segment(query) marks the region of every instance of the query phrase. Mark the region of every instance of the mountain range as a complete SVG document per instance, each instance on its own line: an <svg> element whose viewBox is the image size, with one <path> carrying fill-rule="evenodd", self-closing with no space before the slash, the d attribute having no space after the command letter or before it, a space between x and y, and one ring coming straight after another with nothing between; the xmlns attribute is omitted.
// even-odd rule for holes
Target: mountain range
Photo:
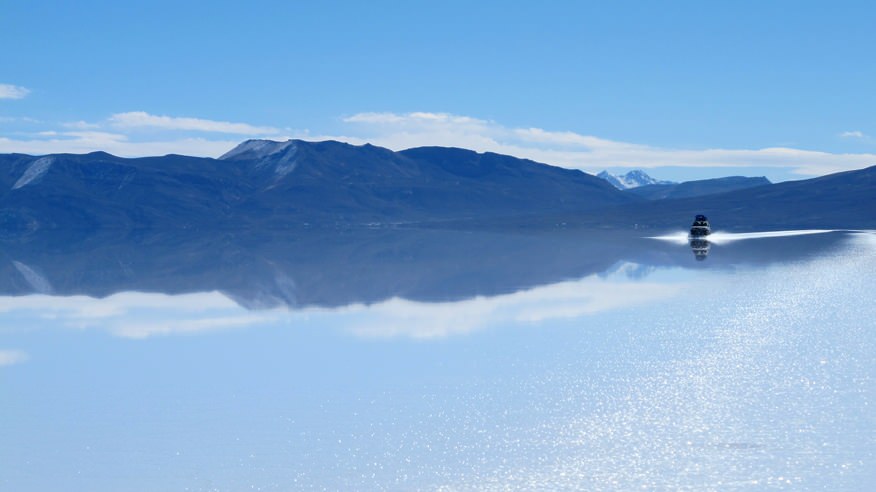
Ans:
<svg viewBox="0 0 876 492"><path fill-rule="evenodd" d="M876 167L805 180L772 184L764 178L728 178L673 184L652 184L622 191L597 176L504 155L441 147L420 147L397 152L367 144L358 146L332 141L325 142L249 140L217 159L173 155L128 159L100 152L81 155L61 154L42 156L0 154L0 237L21 238L41 230L62 229L93 231L105 229L271 229L376 227L529 228L581 227L598 228L683 228L697 212L709 214L716 226L732 229L789 227L876 228Z"/></svg>
<svg viewBox="0 0 876 492"><path fill-rule="evenodd" d="M637 201L620 193L604 181L580 171L560 168L508 156L453 148L423 147L397 152L371 145L357 146L332 141L314 142L291 140L286 142L246 141L217 160L177 155L129 159L98 152L82 155L61 154L38 157L19 154L0 155L0 222L4 229L134 227L229 227L252 226L279 227L404 223L490 216L588 210Z"/></svg>

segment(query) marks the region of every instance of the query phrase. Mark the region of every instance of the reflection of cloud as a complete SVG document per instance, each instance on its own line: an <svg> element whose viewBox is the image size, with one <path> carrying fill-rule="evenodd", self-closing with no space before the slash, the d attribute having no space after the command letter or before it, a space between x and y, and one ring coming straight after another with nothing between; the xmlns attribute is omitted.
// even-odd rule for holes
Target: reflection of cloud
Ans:
<svg viewBox="0 0 876 492"><path fill-rule="evenodd" d="M454 302L420 302L394 298L367 306L358 304L337 308L310 307L298 310L268 310L249 312L220 292L173 295L127 292L100 299L83 296L57 297L45 295L34 295L18 297L0 297L0 313L18 312L35 313L38 320L48 320L65 328L101 330L120 337L141 338L158 335L189 334L279 322L295 318L305 321L312 316L334 317L353 334L365 337L389 337L400 336L427 339L468 333L498 324L535 324L552 319L577 317L609 310L655 302L675 295L681 285L618 281L595 276L576 281L569 281L493 297L480 297Z"/></svg>
<svg viewBox="0 0 876 492"><path fill-rule="evenodd" d="M609 310L645 304L673 297L679 290L681 286L650 283L632 283L608 281L593 276L577 281L568 281L509 294L487 298L481 297L457 302L429 303L410 301L397 298L365 308L369 316L362 323L358 323L350 330L355 334L368 337L406 336L416 338L433 338L467 333L496 324L520 323L531 324L559 318L573 318Z"/></svg>
<svg viewBox="0 0 876 492"><path fill-rule="evenodd" d="M59 297L43 295L36 295L17 297L0 297L0 312L9 312L17 310L40 310L46 313L65 313L79 319L102 318L125 315L137 310L145 310L166 309L183 312L196 312L237 307L236 305L225 297L215 292L175 295L133 292L125 292L98 299L86 296L73 296Z"/></svg>
<svg viewBox="0 0 876 492"><path fill-rule="evenodd" d="M10 350L0 350L0 367L13 365L21 363L26 361L28 357L26 353L20 351Z"/></svg>
<svg viewBox="0 0 876 492"><path fill-rule="evenodd" d="M152 322L124 322L108 328L110 332L118 336L129 338L145 338L156 335L177 334L192 334L230 328L240 328L274 320L275 317L264 315L237 315L223 317L174 320L168 320Z"/></svg>
<svg viewBox="0 0 876 492"><path fill-rule="evenodd" d="M100 299L83 296L55 297L44 295L37 295L18 297L0 297L0 313L26 311L38 313L39 318L59 321L62 326L79 329L100 329L121 337L142 338L150 336L183 333L193 333L251 325L272 319L269 315L250 315L225 296L216 292L175 295L127 292Z"/></svg>

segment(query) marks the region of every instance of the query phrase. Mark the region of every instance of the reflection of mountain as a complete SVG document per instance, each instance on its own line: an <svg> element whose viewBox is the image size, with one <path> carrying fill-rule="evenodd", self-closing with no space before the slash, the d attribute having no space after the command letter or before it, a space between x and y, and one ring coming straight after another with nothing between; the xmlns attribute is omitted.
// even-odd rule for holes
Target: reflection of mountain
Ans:
<svg viewBox="0 0 876 492"><path fill-rule="evenodd" d="M82 294L100 298L123 290L174 294L220 290L246 308L257 309L278 306L339 306L354 303L373 303L394 297L425 301L456 300L479 296L490 296L616 270L624 263L635 264L633 277L647 274L649 267L671 266L723 268L746 264L760 265L803 258L836 245L843 237L839 233L738 242L713 246L708 262L695 262L689 247L623 234L566 231L533 235L425 230L381 230L257 235L246 233L135 234L117 238L107 234L77 239L68 235L33 235L28 243L4 242L0 256L0 296L50 292L55 295Z"/></svg>

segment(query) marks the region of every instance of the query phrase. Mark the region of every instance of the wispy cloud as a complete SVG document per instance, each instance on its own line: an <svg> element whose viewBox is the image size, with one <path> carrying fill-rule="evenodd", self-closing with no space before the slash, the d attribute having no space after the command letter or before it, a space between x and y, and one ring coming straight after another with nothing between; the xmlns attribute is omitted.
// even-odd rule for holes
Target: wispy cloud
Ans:
<svg viewBox="0 0 876 492"><path fill-rule="evenodd" d="M96 151L104 151L118 156L131 157L177 154L198 156L217 157L241 142L237 140L215 140L194 137L139 141L129 139L128 135L121 133L91 131L53 132L41 132L32 138L15 139L0 137L0 153L22 153L36 155L59 153L86 153Z"/></svg>
<svg viewBox="0 0 876 492"><path fill-rule="evenodd" d="M467 300L443 303L425 303L396 298L364 308L366 316L364 320L351 326L350 330L357 336L382 338L391 337L407 337L421 339L439 338L470 333L493 326L524 325L535 325L549 320L580 317L617 309L659 302L677 296L683 284L632 283L609 280L593 276L574 281L568 281L492 297L479 297Z"/></svg>
<svg viewBox="0 0 876 492"><path fill-rule="evenodd" d="M43 123L39 120L34 118L24 116L20 117L0 116L0 123L20 123L30 125L38 124Z"/></svg>
<svg viewBox="0 0 876 492"><path fill-rule="evenodd" d="M83 153L102 151L125 157L134 157L173 154L179 154L209 157L218 157L247 138L258 137L280 139L292 138L281 134L280 129L269 126L260 126L237 122L218 121L199 118L156 115L140 111L113 114L107 118L96 121L81 120L65 122L37 131L10 136L0 136L0 153L23 153L37 155L56 153Z"/></svg>
<svg viewBox="0 0 876 492"><path fill-rule="evenodd" d="M21 99L25 97L30 93L29 89L19 86L8 84L0 84L0 99Z"/></svg>
<svg viewBox="0 0 876 492"><path fill-rule="evenodd" d="M608 167L651 168L669 166L692 167L757 167L790 168L800 175L818 175L845 170L865 167L876 164L876 154L843 154L783 147L752 149L683 149L659 147L605 139L568 131L552 131L539 128L512 128L492 121L445 113L359 113L342 119L352 127L352 137L337 137L355 144L364 140L397 150L424 145L453 146L502 153L593 173Z"/></svg>
<svg viewBox="0 0 876 492"><path fill-rule="evenodd" d="M241 135L275 135L281 132L277 128L265 126L255 126L245 123L237 123L189 117L178 117L154 115L140 111L113 114L108 120L111 125L120 128L152 128L166 130L177 130L221 133Z"/></svg>
<svg viewBox="0 0 876 492"><path fill-rule="evenodd" d="M846 138L852 138L861 139L866 138L866 136L863 132L856 130L854 131L847 131L840 133L839 137Z"/></svg>
<svg viewBox="0 0 876 492"><path fill-rule="evenodd" d="M14 350L0 350L0 367L13 365L21 363L27 361L28 357L26 353L20 351Z"/></svg>
<svg viewBox="0 0 876 492"><path fill-rule="evenodd" d="M77 120L79 121L67 122L62 124L63 127L75 130L90 130L97 129L101 127L101 125L96 123L90 123L83 120Z"/></svg>

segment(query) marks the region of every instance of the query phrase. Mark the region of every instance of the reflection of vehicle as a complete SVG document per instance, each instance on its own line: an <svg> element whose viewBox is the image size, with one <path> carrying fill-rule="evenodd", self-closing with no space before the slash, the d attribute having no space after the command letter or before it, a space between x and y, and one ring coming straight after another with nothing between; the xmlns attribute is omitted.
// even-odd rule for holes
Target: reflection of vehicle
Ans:
<svg viewBox="0 0 876 492"><path fill-rule="evenodd" d="M697 237L703 237L708 236L711 232L710 226L707 218L703 215L696 215L693 223L690 230L690 237L694 238Z"/></svg>
<svg viewBox="0 0 876 492"><path fill-rule="evenodd" d="M695 256L696 260L701 261L706 259L709 253L710 247L710 243L707 239L701 238L692 238L689 242L691 248Z"/></svg>

